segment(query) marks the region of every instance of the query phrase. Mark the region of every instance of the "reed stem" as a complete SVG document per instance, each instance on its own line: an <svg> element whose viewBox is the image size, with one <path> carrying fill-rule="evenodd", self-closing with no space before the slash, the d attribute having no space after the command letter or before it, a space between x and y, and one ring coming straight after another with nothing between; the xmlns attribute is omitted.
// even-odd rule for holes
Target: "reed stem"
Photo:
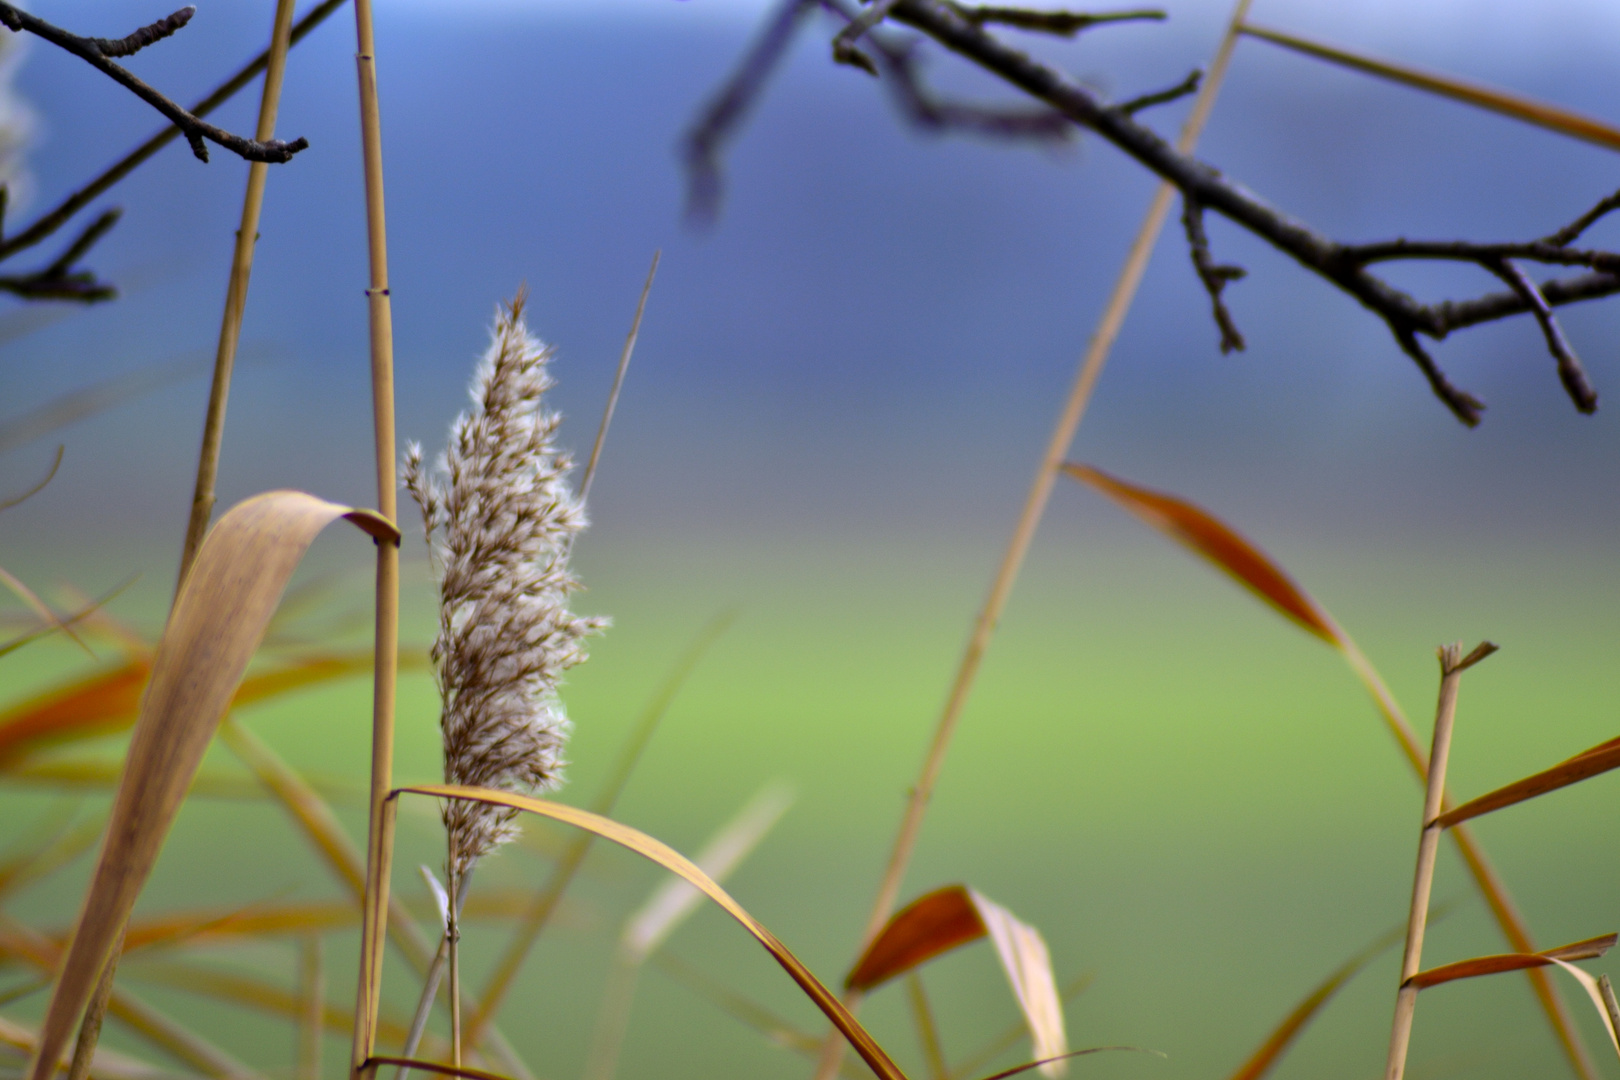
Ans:
<svg viewBox="0 0 1620 1080"><path fill-rule="evenodd" d="M1441 828L1435 823L1441 812L1461 672L1496 649L1486 642L1464 659L1459 644L1445 646L1439 651L1442 678L1429 760L1419 844L1409 917L1386 1069L1386 1080L1402 1080L1419 989L1411 980L1419 971Z"/></svg>
<svg viewBox="0 0 1620 1080"><path fill-rule="evenodd" d="M579 488L579 502L585 504L596 472L607 433L610 426L626 373L639 336L639 332L646 304L661 258L661 249L654 252L648 274L636 308L631 327L624 345L614 379L588 462Z"/></svg>
<svg viewBox="0 0 1620 1080"><path fill-rule="evenodd" d="M297 1080L320 1080L322 1064L322 1038L325 1010L325 983L322 941L317 934L307 934L300 941L299 971L302 1013L300 1017Z"/></svg>
<svg viewBox="0 0 1620 1080"><path fill-rule="evenodd" d="M459 934L459 900L465 888L462 875L457 868L459 857L456 846L452 841L447 875L452 902L446 906L446 938L449 972L452 1065L459 1069L462 1064L462 1024Z"/></svg>
<svg viewBox="0 0 1620 1080"><path fill-rule="evenodd" d="M253 161L249 166L248 179L233 254L192 502L183 548L177 593L207 532L215 502L215 490L228 398L248 291L269 164ZM255 138L262 143L273 138L291 37L294 0L277 0Z"/></svg>
<svg viewBox="0 0 1620 1080"><path fill-rule="evenodd" d="M393 842L394 807L388 798L392 785L395 690L398 654L399 549L397 543L378 542L375 597L375 649L372 756L366 880L351 1073L358 1080L374 1050ZM374 22L370 0L355 0L358 81L369 256L368 300L378 511L390 521L398 521L391 309L389 297L381 133L375 59Z"/></svg>
<svg viewBox="0 0 1620 1080"><path fill-rule="evenodd" d="M1085 354L1040 463L1012 535L964 651L917 780L913 787L857 951L860 955L882 930L893 910L948 748L1004 609L1097 382L1136 293L1176 192L1170 183L1159 184ZM1223 36L1176 145L1183 154L1192 152L1208 119L1251 0L1237 0ZM843 1054L843 1041L835 1030L827 1036L814 1080L834 1080ZM863 993L847 990L843 1001L852 1013L859 1009Z"/></svg>

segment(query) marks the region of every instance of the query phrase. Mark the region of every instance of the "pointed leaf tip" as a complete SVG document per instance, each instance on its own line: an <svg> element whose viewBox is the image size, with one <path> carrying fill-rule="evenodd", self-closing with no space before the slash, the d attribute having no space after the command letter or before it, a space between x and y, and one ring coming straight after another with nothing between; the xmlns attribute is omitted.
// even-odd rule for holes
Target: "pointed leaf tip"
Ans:
<svg viewBox="0 0 1620 1080"><path fill-rule="evenodd" d="M1345 645L1342 633L1323 609L1270 557L1229 526L1201 508L1180 498L1140 487L1084 464L1066 463L1061 467L1069 476L1101 492L1146 523L1215 564L1287 618L1322 640L1341 648Z"/></svg>

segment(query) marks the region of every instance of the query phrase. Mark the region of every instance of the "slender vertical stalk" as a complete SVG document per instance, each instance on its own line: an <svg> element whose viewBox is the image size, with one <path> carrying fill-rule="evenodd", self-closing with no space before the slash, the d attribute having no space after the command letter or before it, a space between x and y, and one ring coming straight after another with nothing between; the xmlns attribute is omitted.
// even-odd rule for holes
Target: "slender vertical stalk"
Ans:
<svg viewBox="0 0 1620 1080"><path fill-rule="evenodd" d="M920 974L914 970L906 975L907 989L920 1042L929 1071L930 1080L945 1080L949 1073L938 1029Z"/></svg>
<svg viewBox="0 0 1620 1080"><path fill-rule="evenodd" d="M320 1080L322 1061L322 1036L325 1008L325 980L323 966L322 940L317 934L307 934L300 940L299 973L302 1013L300 1018L297 1069L298 1080Z"/></svg>
<svg viewBox="0 0 1620 1080"><path fill-rule="evenodd" d="M637 305L630 330L627 336L590 456L580 486L579 497L580 503L585 503L596 472L604 442L613 416L630 360L636 345L646 304L661 258L661 249L655 250L647 277Z"/></svg>
<svg viewBox="0 0 1620 1080"><path fill-rule="evenodd" d="M124 932L120 931L82 1020L69 1070L68 1080L88 1080L99 1035L112 997L116 967L124 946Z"/></svg>
<svg viewBox="0 0 1620 1080"><path fill-rule="evenodd" d="M389 797L393 757L395 686L398 652L399 549L396 543L377 543L373 728L366 885L351 1071L357 1080L374 1048L396 807ZM375 59L374 27L371 0L355 0L358 81L369 256L368 298L378 509L389 520L398 520L391 310L389 297L381 135Z"/></svg>
<svg viewBox="0 0 1620 1080"><path fill-rule="evenodd" d="M643 958L621 946L616 952L607 976L607 983L582 1076L584 1080L613 1080L623 1044L627 1033Z"/></svg>
<svg viewBox="0 0 1620 1080"><path fill-rule="evenodd" d="M215 501L215 489L228 397L249 285L269 164L255 161L249 165L248 180L235 243L193 495L182 554L179 582L183 582L209 525ZM273 138L292 30L294 0L277 0L255 138L262 142Z"/></svg>
<svg viewBox="0 0 1620 1080"><path fill-rule="evenodd" d="M1407 931L1386 1069L1386 1080L1402 1080L1419 989L1410 981L1419 971L1435 865L1441 831L1434 821L1441 814L1458 689L1462 672L1496 649L1488 641L1463 658L1459 644L1444 646L1439 652L1442 677L1428 768L1419 845Z"/></svg>
<svg viewBox="0 0 1620 1080"><path fill-rule="evenodd" d="M446 940L448 953L452 1065L460 1069L462 1062L462 1023L458 902L464 890L463 875L458 871L459 855L452 839L447 873L450 896L455 899L446 907Z"/></svg>
<svg viewBox="0 0 1620 1080"><path fill-rule="evenodd" d="M1044 453L1011 538L965 648L917 780L913 787L860 943L860 953L875 939L892 913L948 748L1004 609L1100 374L1135 296L1175 194L1172 184L1159 184L1085 354ZM1176 144L1182 153L1192 152L1208 119L1251 0L1237 0L1222 39ZM833 1080L843 1054L843 1039L833 1030L824 1044L815 1080ZM843 1000L852 1013L858 1009L863 996L860 991L847 991Z"/></svg>

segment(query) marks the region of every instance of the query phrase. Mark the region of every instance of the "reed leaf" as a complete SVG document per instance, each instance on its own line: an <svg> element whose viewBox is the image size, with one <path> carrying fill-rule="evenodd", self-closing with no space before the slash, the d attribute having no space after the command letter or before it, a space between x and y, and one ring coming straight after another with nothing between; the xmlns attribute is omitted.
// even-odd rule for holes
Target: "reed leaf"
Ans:
<svg viewBox="0 0 1620 1080"><path fill-rule="evenodd" d="M174 1080L174 1075L149 1064L116 1052L98 1048L91 1063L91 1080ZM36 1048L38 1037L35 1030L12 1020L0 1016L0 1045L7 1046L32 1056ZM60 1067L66 1069L68 1062L64 1057Z"/></svg>
<svg viewBox="0 0 1620 1080"><path fill-rule="evenodd" d="M1129 483L1085 464L1065 463L1063 472L1103 493L1143 521L1210 561L1283 615L1320 639L1336 645L1341 644L1342 635L1329 616L1270 558L1227 525L1190 502Z"/></svg>
<svg viewBox="0 0 1620 1080"><path fill-rule="evenodd" d="M1620 1003L1617 1003L1613 989L1606 976L1596 977L1558 957L1550 957L1557 966L1567 972L1582 986L1602 1020L1605 1029L1617 1054L1620 1055Z"/></svg>
<svg viewBox="0 0 1620 1080"><path fill-rule="evenodd" d="M256 977L216 970L196 964L169 962L136 962L132 961L120 968L119 974L146 983L171 987L291 1021L298 1020L307 1006L298 994ZM323 1029L347 1035L353 1021L352 1011L326 1003L321 1011ZM396 1019L385 1017L379 1021L379 1033L390 1039L397 1040L404 1038L405 1025Z"/></svg>
<svg viewBox="0 0 1620 1080"><path fill-rule="evenodd" d="M1600 957L1616 944L1617 934L1609 934L1530 954L1515 953L1491 955L1457 962L1416 973L1406 983L1421 990L1458 980L1552 965L1555 961L1570 961Z"/></svg>
<svg viewBox="0 0 1620 1080"><path fill-rule="evenodd" d="M31 1080L48 1080L107 962L218 723L226 713L283 589L316 534L342 516L386 542L397 542L397 529L383 518L297 492L283 491L252 497L229 510L210 533L180 591L155 656L102 851L42 1026L38 1053L29 1070Z"/></svg>
<svg viewBox="0 0 1620 1080"><path fill-rule="evenodd" d="M1479 816L1520 803L1607 772L1620 766L1620 740L1610 740L1577 755L1553 767L1500 788L1443 813L1435 822L1442 828L1448 828Z"/></svg>
<svg viewBox="0 0 1620 1080"><path fill-rule="evenodd" d="M1067 1052L1061 1002L1045 942L1038 931L974 890L954 884L925 895L895 915L867 949L845 981L846 988L866 992L888 980L911 971L936 956L986 936L990 937L1032 1036L1034 1052L1044 1076L1062 1076Z"/></svg>
<svg viewBox="0 0 1620 1080"><path fill-rule="evenodd" d="M906 1080L905 1074L837 998L774 934L761 924L695 864L670 847L640 831L582 809L514 793L449 785L416 785L396 789L389 798L408 792L441 798L471 800L536 814L582 828L632 851L683 877L726 911L757 940L839 1030L881 1080Z"/></svg>

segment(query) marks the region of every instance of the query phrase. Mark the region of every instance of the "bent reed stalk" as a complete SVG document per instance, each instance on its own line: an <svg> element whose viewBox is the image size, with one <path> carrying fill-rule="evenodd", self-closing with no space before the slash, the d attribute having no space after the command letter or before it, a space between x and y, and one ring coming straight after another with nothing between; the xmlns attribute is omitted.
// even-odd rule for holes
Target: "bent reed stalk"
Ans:
<svg viewBox="0 0 1620 1080"><path fill-rule="evenodd" d="M855 955L860 956L881 931L897 904L900 889L949 746L997 627L1098 380L1137 291L1177 190L1167 181L1158 186L1084 356L1041 461L1010 540L962 656L916 783L911 787L905 811ZM1231 56L1251 0L1237 0L1214 57L1177 142L1178 151L1191 154L1201 136L1230 63ZM842 1059L844 1045L835 1030L826 1037L814 1080L834 1080ZM863 996L860 991L846 991L843 1000L852 1013L858 1013Z"/></svg>

